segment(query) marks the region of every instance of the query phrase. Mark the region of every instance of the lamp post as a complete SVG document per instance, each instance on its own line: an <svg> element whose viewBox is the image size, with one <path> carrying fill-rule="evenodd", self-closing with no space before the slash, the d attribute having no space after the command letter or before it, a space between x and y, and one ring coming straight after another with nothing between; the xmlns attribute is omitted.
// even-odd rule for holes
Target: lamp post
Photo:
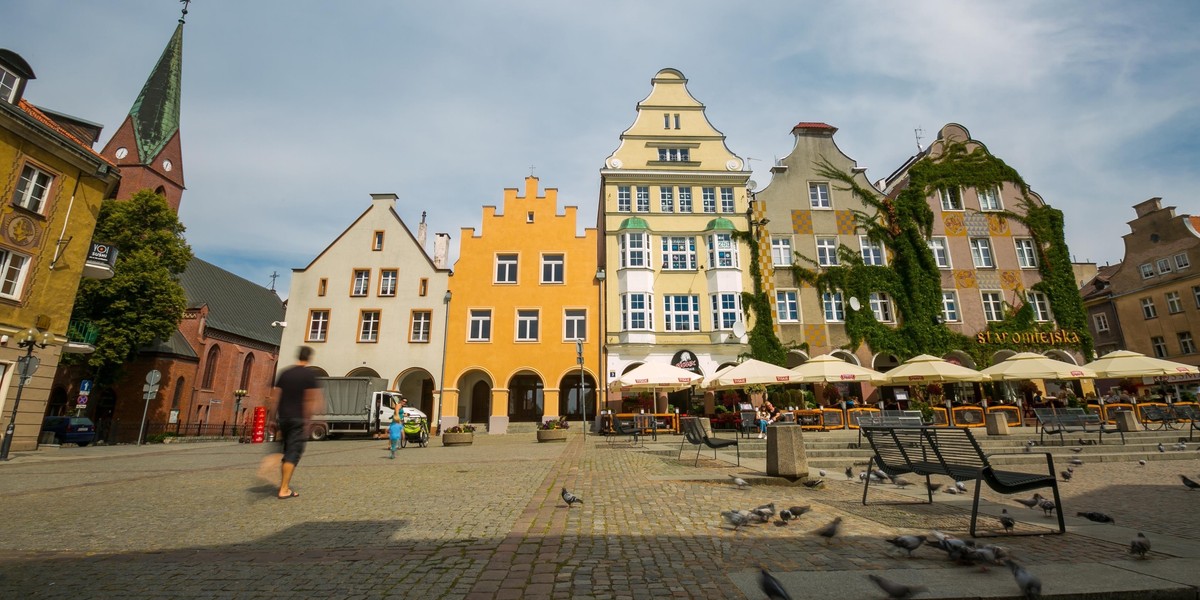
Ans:
<svg viewBox="0 0 1200 600"><path fill-rule="evenodd" d="M238 432L238 424L240 420L240 412L243 399L248 393L246 389L238 389L233 392L235 399L235 408L233 412L233 417L234 421L233 426L233 435L237 438Z"/></svg>
<svg viewBox="0 0 1200 600"><path fill-rule="evenodd" d="M582 338L576 338L577 360L580 370L580 393L579 397L582 413L582 424L581 428L584 436L586 437L587 429L586 391L583 349L583 342Z"/></svg>
<svg viewBox="0 0 1200 600"><path fill-rule="evenodd" d="M33 347L45 348L51 342L52 334L47 331L43 332L36 327L31 327L19 333L18 346L26 349L25 354L18 359L18 386L14 401L12 413L6 428L3 441L0 445L0 459L7 462L12 441L15 434L15 423L24 386L28 379L32 377L38 366L38 359L32 356Z"/></svg>
<svg viewBox="0 0 1200 600"><path fill-rule="evenodd" d="M596 415L601 410L599 404L602 392L607 402L607 367L604 358L604 351L606 340L606 322L604 285L606 278L606 269L602 266L597 268L595 276L598 289L598 310L599 314L597 319L598 331L597 338L598 342L597 347L598 352L597 373L600 377L597 380L596 398L598 403ZM585 420L585 436L586 434L586 418Z"/></svg>
<svg viewBox="0 0 1200 600"><path fill-rule="evenodd" d="M444 293L443 302L445 310L443 333L443 348L441 366L441 372L439 382L439 390L434 409L434 418L436 421L436 427L435 434L441 432L441 412L445 386L445 367L448 342L449 305L452 298L452 292L448 290Z"/></svg>

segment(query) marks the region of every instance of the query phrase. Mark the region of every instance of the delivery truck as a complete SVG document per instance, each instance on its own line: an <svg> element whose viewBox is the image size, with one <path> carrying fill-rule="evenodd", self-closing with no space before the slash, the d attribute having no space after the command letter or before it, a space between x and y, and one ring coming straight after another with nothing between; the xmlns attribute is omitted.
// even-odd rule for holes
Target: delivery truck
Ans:
<svg viewBox="0 0 1200 600"><path fill-rule="evenodd" d="M387 380L375 377L317 377L324 399L325 410L320 414L314 415L310 427L309 439L316 441L345 434L372 435L386 430L394 412L394 406L402 396L399 392L387 390Z"/></svg>

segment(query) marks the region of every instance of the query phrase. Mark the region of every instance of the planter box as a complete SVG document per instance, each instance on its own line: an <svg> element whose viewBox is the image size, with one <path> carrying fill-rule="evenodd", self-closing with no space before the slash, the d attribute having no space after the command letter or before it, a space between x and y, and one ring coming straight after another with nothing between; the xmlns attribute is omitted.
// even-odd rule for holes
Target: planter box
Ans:
<svg viewBox="0 0 1200 600"><path fill-rule="evenodd" d="M536 430L538 443L547 442L566 442L568 430L564 429L554 429L552 430Z"/></svg>
<svg viewBox="0 0 1200 600"><path fill-rule="evenodd" d="M458 433L453 433L447 432L442 434L442 445L445 446L471 445L473 441L474 432Z"/></svg>

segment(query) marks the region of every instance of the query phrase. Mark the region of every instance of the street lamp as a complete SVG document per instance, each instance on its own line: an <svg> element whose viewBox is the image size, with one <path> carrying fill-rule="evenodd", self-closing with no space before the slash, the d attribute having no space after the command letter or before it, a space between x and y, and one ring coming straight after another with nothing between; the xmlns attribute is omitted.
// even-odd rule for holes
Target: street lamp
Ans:
<svg viewBox="0 0 1200 600"><path fill-rule="evenodd" d="M604 351L606 339L606 309L604 289L604 284L606 280L606 269L600 265L595 274L598 290L598 341L597 348L598 352L597 373L600 377L597 380L597 388L595 393L597 400L597 414L599 414L601 393L607 403L607 367L604 358ZM585 420L584 429L586 436L586 418Z"/></svg>
<svg viewBox="0 0 1200 600"><path fill-rule="evenodd" d="M443 346L441 372L439 382L439 390L434 409L434 417L436 420L436 429L435 433L441 431L441 412L445 386L445 367L448 338L449 305L452 298L452 292L448 290L444 293L443 302L445 309L443 336Z"/></svg>
<svg viewBox="0 0 1200 600"><path fill-rule="evenodd" d="M233 425L233 434L236 438L238 434L238 424L240 420L240 412L243 399L248 393L246 389L238 389L233 392L235 399L235 409L233 413L234 422Z"/></svg>
<svg viewBox="0 0 1200 600"><path fill-rule="evenodd" d="M15 423L24 386L38 368L39 360L31 355L34 347L45 348L52 341L52 334L48 331L43 332L36 327L31 327L18 334L17 346L26 349L26 353L18 359L18 386L14 401L12 414L6 428L3 441L0 445L0 460L8 461L10 448L15 432Z"/></svg>

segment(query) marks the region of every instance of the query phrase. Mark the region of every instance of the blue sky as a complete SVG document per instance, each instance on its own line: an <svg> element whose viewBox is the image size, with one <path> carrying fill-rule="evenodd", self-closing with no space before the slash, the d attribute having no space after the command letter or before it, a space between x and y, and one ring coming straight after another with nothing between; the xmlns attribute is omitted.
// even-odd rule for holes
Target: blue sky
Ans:
<svg viewBox="0 0 1200 600"><path fill-rule="evenodd" d="M679 68L732 151L748 159L761 189L769 183L768 165L792 149L791 127L799 121L823 121L838 127L837 144L876 180L884 178L917 149L913 129L923 129L926 142L947 122L962 123L995 154L1013 166L1046 201L1065 212L1070 250L1079 261L1118 262L1134 204L1158 195L1181 213L1197 214L1200 155L1200 4L1192 1L1156 2L774 2L482 2L195 0L184 33L182 139L187 189L180 212L197 255L265 286L274 270L283 276L276 286L285 297L291 269L304 266L369 206L369 193L395 192L398 211L413 230L425 210L430 232L449 232L456 250L461 227L479 227L482 206L501 204L504 188L520 187L532 164L543 186L559 188L560 204L580 206L581 226L593 226L602 160L612 152L659 68ZM38 73L25 95L36 104L106 125L99 148L119 126L175 27L181 5L172 0L7 0L0 11L7 28L1 45L22 55Z"/></svg>

